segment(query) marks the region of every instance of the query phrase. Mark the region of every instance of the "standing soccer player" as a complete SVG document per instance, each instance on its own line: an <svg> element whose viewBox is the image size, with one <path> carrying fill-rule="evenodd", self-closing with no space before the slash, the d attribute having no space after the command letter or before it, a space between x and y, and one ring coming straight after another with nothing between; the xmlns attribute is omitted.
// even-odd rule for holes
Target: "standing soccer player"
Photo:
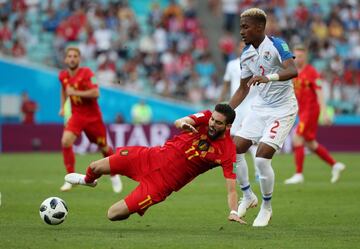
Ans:
<svg viewBox="0 0 360 249"><path fill-rule="evenodd" d="M263 200L260 210L252 225L256 227L267 226L272 215L271 201L274 185L274 173L271 163L273 156L282 146L294 123L298 107L291 79L297 76L297 70L291 53L287 44L282 39L265 36L266 16L264 11L258 8L246 9L241 15L240 28L240 34L246 45L240 58L241 74L241 84L230 100L230 104L234 109L243 101L251 88L256 89L257 95L253 102L252 109L245 118L241 127L234 139L237 149L236 164L237 178L243 193L243 198L238 207L238 216L243 217L248 209L256 206L258 201L256 195L252 192L248 179L248 169L244 154L254 142L259 144L256 154L255 164L259 173L261 191Z"/></svg>
<svg viewBox="0 0 360 249"><path fill-rule="evenodd" d="M226 94L230 91L230 96L234 95L239 86L241 77L240 58L243 49L244 49L245 45L243 41L239 41L237 49L238 57L232 60L227 63L225 73L223 78L223 82L224 80L222 91L220 95L219 102L224 101ZM253 100L256 95L256 90L250 89L248 94L240 106L235 109L236 117L232 125L230 133L233 137L240 128L244 118L247 114L247 113L251 111L251 105ZM248 149L252 157L255 163L255 158L257 147L255 144ZM254 162L255 172L255 177L258 181L258 175Z"/></svg>
<svg viewBox="0 0 360 249"><path fill-rule="evenodd" d="M73 173L75 169L75 156L72 147L77 137L84 131L89 140L98 145L104 157L114 154L112 148L108 146L106 138L106 130L97 101L99 95L99 91L94 74L89 68L84 67L80 67L80 59L81 55L79 49L75 47L68 47L65 51L65 63L68 69L62 70L59 74L59 79L62 85L61 92L61 105L59 114L64 117L64 104L67 97L69 97L71 102L71 117L65 125L61 141L64 163L67 173ZM118 175L112 175L111 178L114 192L121 192L122 188L122 183ZM60 191L69 191L73 186L69 183L65 182Z"/></svg>
<svg viewBox="0 0 360 249"><path fill-rule="evenodd" d="M294 52L296 57L295 62L299 72L298 77L293 80L294 84L295 92L299 107L299 122L296 128L296 132L293 138L293 146L296 169L296 173L289 179L285 180L285 184L296 184L304 182L303 171L303 167L305 155L304 150L304 145L317 155L332 168L331 184L337 182L340 176L341 172L345 169L345 165L335 160L329 153L327 149L316 140L316 136L318 125L319 114L322 113L325 124L331 124L331 121L327 115L326 110L326 106L321 87L322 82L319 74L314 67L307 63L307 52L303 46L300 45L294 48Z"/></svg>
<svg viewBox="0 0 360 249"><path fill-rule="evenodd" d="M237 214L237 197L235 175L233 171L233 163L235 162L236 150L229 132L236 113L228 104L217 104L213 112L207 110L176 120L174 125L183 132L169 140L162 146L152 147L135 146L118 148L114 155L97 161L90 164L85 175L74 173L65 176L65 180L72 184L96 186L98 178L104 174L121 174L139 182L138 186L124 199L112 205L108 211L108 218L113 221L126 219L135 212L142 216L149 207L163 201L174 191L178 191L200 174L218 166L222 167L228 194L228 205L230 209L229 220L244 223Z"/></svg>

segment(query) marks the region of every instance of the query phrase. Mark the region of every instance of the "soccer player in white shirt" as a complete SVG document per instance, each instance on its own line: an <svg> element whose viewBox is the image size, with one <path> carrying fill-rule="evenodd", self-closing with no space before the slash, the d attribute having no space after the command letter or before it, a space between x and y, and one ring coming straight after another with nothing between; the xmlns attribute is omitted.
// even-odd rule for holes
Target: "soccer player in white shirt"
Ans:
<svg viewBox="0 0 360 249"><path fill-rule="evenodd" d="M244 196L239 205L238 212L240 217L244 216L247 209L257 205L257 197L252 191L248 179L248 170L244 154L254 142L259 144L256 154L255 163L258 170L260 179L260 187L263 201L259 212L253 223L255 227L267 226L272 215L271 201L274 185L274 172L271 165L272 156L281 148L294 123L298 109L297 103L291 79L297 76L297 70L294 62L294 58L287 44L279 38L265 36L266 15L263 10L256 8L246 9L241 15L240 26L240 34L246 45L240 59L241 71L241 84L230 100L230 104L234 109L243 101L251 88L255 89L257 93L252 105L252 110L244 119L241 127L234 139L237 149L237 163L236 168L239 182Z"/></svg>
<svg viewBox="0 0 360 249"><path fill-rule="evenodd" d="M239 41L237 48L237 53L238 57L228 62L226 66L225 73L223 79L223 86L221 94L218 102L221 102L225 100L226 94L230 91L230 96L233 96L239 86L241 77L240 60L241 53L245 46L245 44L243 41ZM252 88L250 88L249 92L244 100L241 105L240 105L235 109L236 117L232 125L230 132L231 136L235 136L236 132L240 129L242 122L247 113L251 111L251 104L253 100L256 95L256 91ZM255 163L255 156L257 148L257 145L253 145L248 150L252 157ZM258 174L254 163L255 171L255 176L258 181Z"/></svg>

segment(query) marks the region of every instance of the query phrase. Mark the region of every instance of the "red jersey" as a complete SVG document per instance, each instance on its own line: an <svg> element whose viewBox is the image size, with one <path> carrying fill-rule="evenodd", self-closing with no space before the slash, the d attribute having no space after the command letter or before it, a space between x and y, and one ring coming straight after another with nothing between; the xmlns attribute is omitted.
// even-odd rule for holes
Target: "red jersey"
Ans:
<svg viewBox="0 0 360 249"><path fill-rule="evenodd" d="M236 160L236 149L229 132L226 132L225 137L213 140L208 137L208 124L209 120L212 115L211 111L207 110L190 116L195 122L198 133L184 132L167 141L162 148L166 152L165 156L167 160L166 170L161 171L164 179L168 186L171 186L173 190L177 191L197 176L217 166L222 166L224 178L235 179L236 175L233 171L233 166Z"/></svg>
<svg viewBox="0 0 360 249"><path fill-rule="evenodd" d="M295 94L298 102L299 110L299 116L300 116L314 112L319 112L320 108L316 94L316 90L321 89L321 82L319 74L314 67L308 64L299 72L298 77L293 80L294 84Z"/></svg>
<svg viewBox="0 0 360 249"><path fill-rule="evenodd" d="M37 104L34 101L28 100L24 102L23 101L21 109L24 115L24 118L23 123L28 124L33 124L34 122L34 118L35 112L37 108Z"/></svg>
<svg viewBox="0 0 360 249"><path fill-rule="evenodd" d="M99 87L95 83L95 77L93 72L89 68L83 67L79 67L74 76L71 76L67 70L62 70L59 74L59 79L61 84L64 91L68 85L72 87L76 90L82 91L91 89ZM72 114L78 114L88 116L94 116L101 115L99 106L96 98L84 98L77 96L71 96L71 106Z"/></svg>

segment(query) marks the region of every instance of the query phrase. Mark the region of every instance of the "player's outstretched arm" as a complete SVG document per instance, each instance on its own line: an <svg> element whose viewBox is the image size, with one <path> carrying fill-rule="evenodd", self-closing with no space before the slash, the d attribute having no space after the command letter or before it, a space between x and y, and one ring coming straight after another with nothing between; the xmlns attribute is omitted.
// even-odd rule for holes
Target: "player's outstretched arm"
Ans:
<svg viewBox="0 0 360 249"><path fill-rule="evenodd" d="M252 76L249 77L244 79L241 79L240 85L239 87L231 98L229 102L229 105L234 109L244 100L247 95L249 91L249 86L248 88L247 83L251 78Z"/></svg>
<svg viewBox="0 0 360 249"><path fill-rule="evenodd" d="M76 96L86 98L98 98L99 96L99 90L98 88L94 88L86 90L76 90L72 87L68 86L66 89L66 94L69 96Z"/></svg>
<svg viewBox="0 0 360 249"><path fill-rule="evenodd" d="M177 119L174 123L175 127L179 129L197 133L198 132L194 126L195 125L195 121L192 118L188 117L182 117L184 118Z"/></svg>
<svg viewBox="0 0 360 249"><path fill-rule="evenodd" d="M228 215L228 220L231 221L238 222L242 224L246 224L246 222L241 219L238 215L237 211L237 206L238 196L236 190L236 180L234 179L226 179L226 183L228 196L228 201L229 209L231 210L229 216Z"/></svg>

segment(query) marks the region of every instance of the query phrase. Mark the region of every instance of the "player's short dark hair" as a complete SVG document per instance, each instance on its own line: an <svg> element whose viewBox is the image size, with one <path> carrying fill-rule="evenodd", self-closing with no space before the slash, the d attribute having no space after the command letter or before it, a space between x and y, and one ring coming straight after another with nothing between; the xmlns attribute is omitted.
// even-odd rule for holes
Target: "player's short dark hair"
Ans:
<svg viewBox="0 0 360 249"><path fill-rule="evenodd" d="M240 18L248 17L255 21L256 23L260 23L260 24L264 25L264 27L266 26L267 16L265 12L261 9L257 8L250 8L241 13Z"/></svg>
<svg viewBox="0 0 360 249"><path fill-rule="evenodd" d="M220 103L215 106L215 111L216 111L222 114L226 117L226 124L232 124L235 118L236 114L234 110L230 105L224 103Z"/></svg>

